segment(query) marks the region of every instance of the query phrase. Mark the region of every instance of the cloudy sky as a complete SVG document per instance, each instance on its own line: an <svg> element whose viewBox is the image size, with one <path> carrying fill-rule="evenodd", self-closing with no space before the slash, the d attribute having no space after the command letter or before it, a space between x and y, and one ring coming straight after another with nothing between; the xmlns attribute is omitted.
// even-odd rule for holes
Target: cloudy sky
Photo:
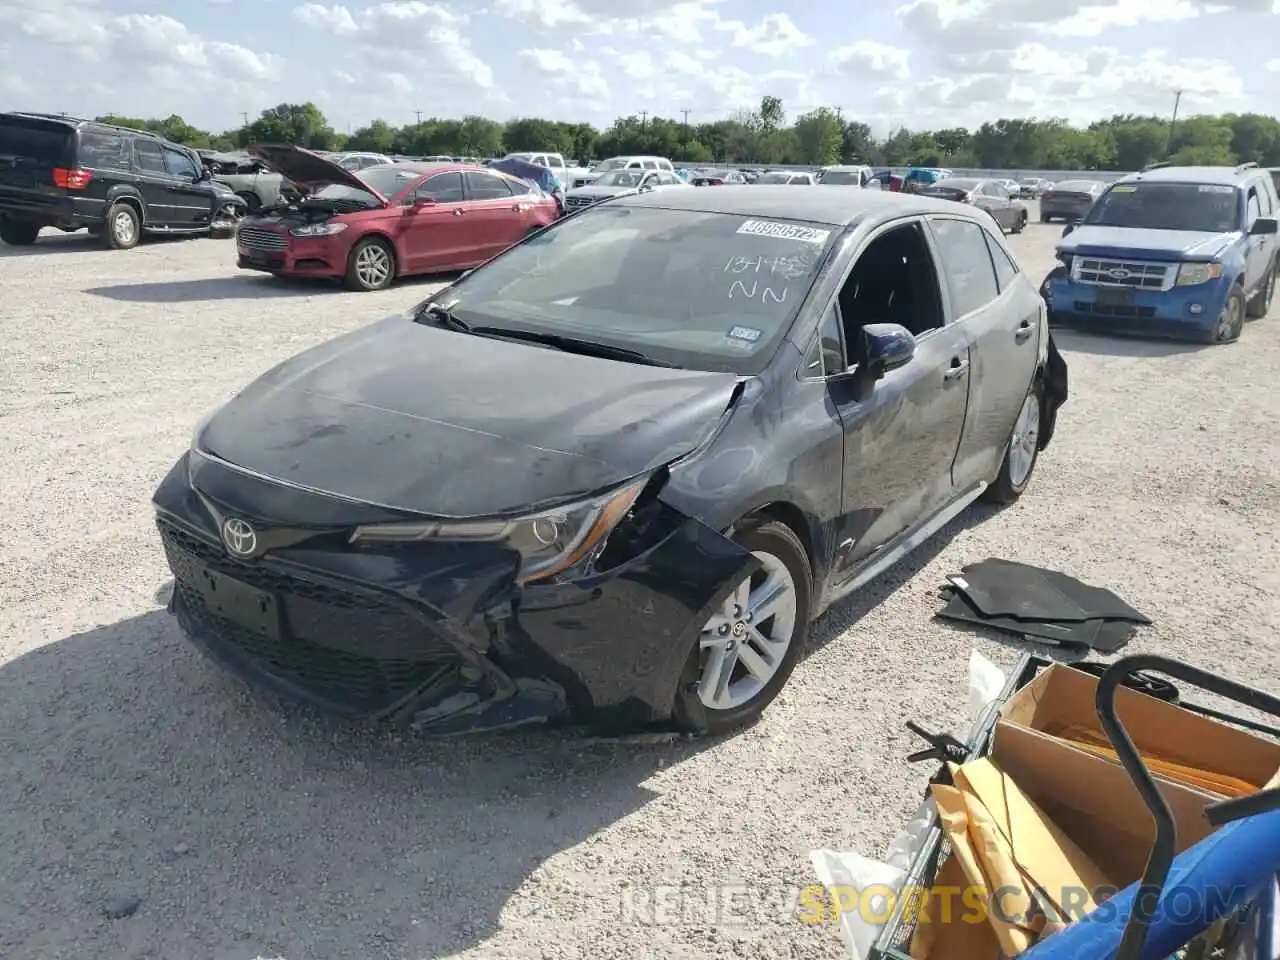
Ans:
<svg viewBox="0 0 1280 960"><path fill-rule="evenodd" d="M782 98L789 116L824 104L877 128L969 125L1004 116L1061 116L1080 122L1118 112L1168 112L1182 89L1184 112L1280 109L1280 0L978 0L797 0L782 11L763 0L486 0L331 5L283 0L77 0L0 0L0 108L142 116L182 115L197 126L223 130L277 102L315 101L338 129L355 128L378 117L398 125L423 115L536 115L606 124L620 114L684 116L694 123L724 118L768 93Z"/></svg>

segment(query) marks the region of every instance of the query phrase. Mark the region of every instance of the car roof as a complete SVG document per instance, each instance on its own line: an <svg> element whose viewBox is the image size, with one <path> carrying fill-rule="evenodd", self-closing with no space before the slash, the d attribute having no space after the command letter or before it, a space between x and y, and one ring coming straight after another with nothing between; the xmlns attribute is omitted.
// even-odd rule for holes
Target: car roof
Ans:
<svg viewBox="0 0 1280 960"><path fill-rule="evenodd" d="M776 218L824 224L830 226L847 226L870 218L932 214L966 214L968 209L953 202L908 194L869 190L851 190L837 196L825 192L790 191L785 185L734 185L713 190L665 191L628 196L610 202L610 206L618 205L724 214L749 218Z"/></svg>
<svg viewBox="0 0 1280 960"><path fill-rule="evenodd" d="M843 172L855 172L871 168L865 165L832 165L822 168L824 172L832 171Z"/></svg>
<svg viewBox="0 0 1280 960"><path fill-rule="evenodd" d="M367 170L386 169L407 170L419 174L460 171L479 171L491 173L501 173L480 165L450 161L440 161L438 162L396 162L388 164L380 164L365 168Z"/></svg>
<svg viewBox="0 0 1280 960"><path fill-rule="evenodd" d="M1227 185L1244 185L1250 176L1260 172L1258 167L1196 166L1165 166L1143 171L1126 176L1115 182L1123 183L1153 181L1152 182L1194 183Z"/></svg>

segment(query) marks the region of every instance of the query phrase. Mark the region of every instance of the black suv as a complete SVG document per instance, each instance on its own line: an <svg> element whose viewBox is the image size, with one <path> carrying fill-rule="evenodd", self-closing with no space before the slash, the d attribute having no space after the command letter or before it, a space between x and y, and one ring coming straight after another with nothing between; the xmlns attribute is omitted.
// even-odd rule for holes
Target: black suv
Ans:
<svg viewBox="0 0 1280 960"><path fill-rule="evenodd" d="M211 179L195 151L149 133L109 124L46 114L15 112L0 114L0 240L11 245L33 245L42 227L51 226L70 232L84 227L115 249L135 247L142 233L202 234L232 225L245 205L228 187Z"/></svg>

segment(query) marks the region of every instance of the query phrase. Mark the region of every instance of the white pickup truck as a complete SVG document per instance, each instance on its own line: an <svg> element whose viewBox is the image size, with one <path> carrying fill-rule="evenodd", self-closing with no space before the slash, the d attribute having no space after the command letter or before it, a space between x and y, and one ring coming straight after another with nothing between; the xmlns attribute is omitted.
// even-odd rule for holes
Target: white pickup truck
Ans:
<svg viewBox="0 0 1280 960"><path fill-rule="evenodd" d="M584 176L587 172L585 168L567 166L562 153L516 152L507 155L503 159L517 158L550 169L564 190L568 190L573 186L575 179Z"/></svg>

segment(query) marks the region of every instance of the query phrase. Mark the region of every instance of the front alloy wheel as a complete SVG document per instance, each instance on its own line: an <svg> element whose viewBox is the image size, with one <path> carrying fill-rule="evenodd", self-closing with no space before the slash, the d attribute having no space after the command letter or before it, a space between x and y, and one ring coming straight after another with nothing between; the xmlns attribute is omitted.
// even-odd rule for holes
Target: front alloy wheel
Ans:
<svg viewBox="0 0 1280 960"><path fill-rule="evenodd" d="M1242 290L1237 286L1232 288L1220 315L1210 335L1211 342L1218 344L1232 343L1238 339L1243 330L1246 310L1246 302Z"/></svg>
<svg viewBox="0 0 1280 960"><path fill-rule="evenodd" d="M696 650L691 651L677 700L676 715L681 725L700 733L715 734L738 728L756 719L781 690L802 653L809 623L812 576L808 556L792 530L781 522L749 522L734 538L757 559L761 568L740 582L702 627Z"/></svg>
<svg viewBox="0 0 1280 960"><path fill-rule="evenodd" d="M395 260L393 252L387 243L378 238L369 238L358 243L351 252L346 279L348 287L362 291L373 291L385 289L393 281L395 273Z"/></svg>

